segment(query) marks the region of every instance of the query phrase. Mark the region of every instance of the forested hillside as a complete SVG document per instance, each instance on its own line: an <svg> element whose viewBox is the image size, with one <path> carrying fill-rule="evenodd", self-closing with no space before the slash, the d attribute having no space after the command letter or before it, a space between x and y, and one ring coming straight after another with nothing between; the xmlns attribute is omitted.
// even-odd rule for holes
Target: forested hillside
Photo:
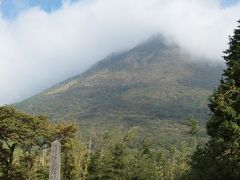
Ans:
<svg viewBox="0 0 240 180"><path fill-rule="evenodd" d="M42 93L24 101L16 104L16 107L31 113L46 114L52 119L59 121L65 119L76 119L80 122L108 121L113 122L118 122L128 125L138 125L147 121L160 119L183 120L192 115L197 118L203 121L207 121L209 110L208 112L207 101L208 97L219 81L223 69L223 65L213 65L206 63L206 59L194 57L189 54L174 44L166 43L163 38L156 36L128 51L111 55L98 63L84 73L69 79L47 90Z"/></svg>

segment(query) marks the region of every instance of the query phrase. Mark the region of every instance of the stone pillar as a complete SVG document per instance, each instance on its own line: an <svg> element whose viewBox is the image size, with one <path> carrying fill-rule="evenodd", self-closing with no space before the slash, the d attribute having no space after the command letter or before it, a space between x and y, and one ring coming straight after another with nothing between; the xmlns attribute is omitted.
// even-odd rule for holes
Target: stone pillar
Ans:
<svg viewBox="0 0 240 180"><path fill-rule="evenodd" d="M51 143L51 158L49 174L49 180L60 180L60 175L61 159L61 145L59 141L60 140L57 140Z"/></svg>

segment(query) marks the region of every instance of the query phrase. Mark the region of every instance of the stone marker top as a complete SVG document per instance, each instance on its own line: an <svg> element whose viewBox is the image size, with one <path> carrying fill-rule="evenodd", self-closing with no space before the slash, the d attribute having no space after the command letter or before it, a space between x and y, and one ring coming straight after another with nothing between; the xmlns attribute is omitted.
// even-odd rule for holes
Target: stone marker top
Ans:
<svg viewBox="0 0 240 180"><path fill-rule="evenodd" d="M60 175L61 159L61 142L60 144L59 140L55 140L55 141L51 143L51 161L49 175L49 180L60 180Z"/></svg>

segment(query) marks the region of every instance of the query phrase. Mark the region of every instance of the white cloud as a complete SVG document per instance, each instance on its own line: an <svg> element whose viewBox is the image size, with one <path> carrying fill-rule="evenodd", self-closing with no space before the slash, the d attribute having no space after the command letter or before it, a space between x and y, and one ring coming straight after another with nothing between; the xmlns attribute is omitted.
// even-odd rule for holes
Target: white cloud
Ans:
<svg viewBox="0 0 240 180"><path fill-rule="evenodd" d="M50 86L75 74L81 73L94 63L110 53L133 47L136 44L156 33L161 33L165 36L173 39L184 48L195 54L213 59L220 59L221 53L227 46L228 39L228 35L232 33L237 24L236 22L239 18L240 4L223 9L218 0L110 0L84 0L71 4L65 3L62 8L49 14L38 8L34 8L28 9L18 15L15 20L8 20L0 16L0 104L14 102L30 96Z"/></svg>

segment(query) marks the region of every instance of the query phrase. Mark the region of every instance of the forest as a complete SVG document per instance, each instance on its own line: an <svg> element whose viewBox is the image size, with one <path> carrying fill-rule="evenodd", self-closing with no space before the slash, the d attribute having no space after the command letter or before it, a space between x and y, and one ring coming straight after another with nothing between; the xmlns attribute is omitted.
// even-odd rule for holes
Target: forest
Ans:
<svg viewBox="0 0 240 180"><path fill-rule="evenodd" d="M180 147L173 146L168 150L157 147L150 137L139 138L139 129L135 127L128 130L116 129L110 132L105 132L101 137L96 140L92 139L86 144L81 139L81 135L76 124L60 124L56 125L52 123L45 117L29 115L21 112L16 111L13 107L1 107L1 160L1 177L4 179L48 179L49 159L49 145L53 140L65 137L61 140L62 148L62 164L61 171L63 179L175 179L186 174L190 167L187 161L194 148L197 144L195 135L198 129L198 124L196 120L192 119L189 120L189 134L194 140L191 148L186 144L182 143Z"/></svg>

